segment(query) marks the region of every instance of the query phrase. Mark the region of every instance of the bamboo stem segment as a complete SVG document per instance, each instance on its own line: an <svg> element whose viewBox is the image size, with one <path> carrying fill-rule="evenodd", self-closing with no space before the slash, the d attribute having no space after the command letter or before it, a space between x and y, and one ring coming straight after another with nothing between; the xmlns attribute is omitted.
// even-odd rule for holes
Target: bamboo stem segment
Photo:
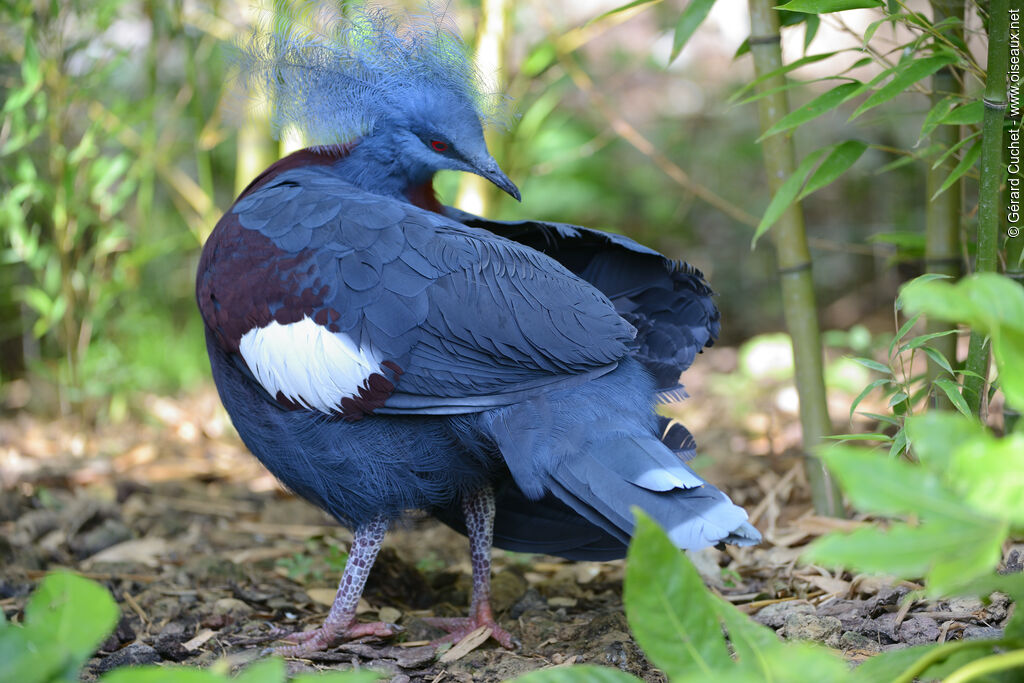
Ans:
<svg viewBox="0 0 1024 683"><path fill-rule="evenodd" d="M1009 15L1008 0L992 0L989 7L988 60L986 84L983 101L985 106L982 128L979 199L979 211L975 272L995 272L998 264L997 254L1002 211L1000 187L1003 175L1003 123L1007 102L1007 71L1009 51ZM963 397L973 413L981 415L985 404L985 390L989 368L989 347L983 334L972 330L965 369L971 372L964 379Z"/></svg>
<svg viewBox="0 0 1024 683"><path fill-rule="evenodd" d="M803 214L800 202L794 202L771 230L780 272L783 312L793 345L796 385L799 396L806 470L816 513L825 515L843 516L841 496L837 485L821 462L809 452L833 431L826 404L822 346ZM751 23L750 45L757 77L779 70L782 65L778 15L771 0L749 0ZM762 144L769 186L774 194L795 169L795 152L791 137L779 134L766 138ZM761 131L766 131L789 111L784 75L761 81L757 88L762 92L776 91L758 100Z"/></svg>

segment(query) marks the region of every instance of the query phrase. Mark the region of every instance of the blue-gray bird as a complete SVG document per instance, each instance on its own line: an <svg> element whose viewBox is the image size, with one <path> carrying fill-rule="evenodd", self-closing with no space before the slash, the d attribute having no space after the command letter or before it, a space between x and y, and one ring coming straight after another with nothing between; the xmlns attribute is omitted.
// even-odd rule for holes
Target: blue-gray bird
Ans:
<svg viewBox="0 0 1024 683"><path fill-rule="evenodd" d="M242 45L241 73L246 86L271 100L276 128L297 127L316 145L283 158L254 179L218 223L202 251L196 288L212 370L222 401L246 445L284 485L354 529L354 540L333 607L320 628L292 635L288 655L320 650L348 637L394 634L394 625L354 621L356 605L387 528L407 510L426 510L470 538L473 586L469 618L434 621L454 640L483 625L505 647L515 640L495 619L489 603L490 546L580 559L610 559L624 556L637 506L659 521L679 548L699 548L723 542L745 545L761 540L742 509L684 464L695 448L688 431L655 415L655 404L680 394L679 375L718 334L719 317L701 273L620 236L563 224L490 221L440 205L431 181L439 169L476 173L519 200L519 192L488 152L482 126L493 117L461 42L441 19L401 20L382 10L348 10L333 16L277 17Z"/></svg>

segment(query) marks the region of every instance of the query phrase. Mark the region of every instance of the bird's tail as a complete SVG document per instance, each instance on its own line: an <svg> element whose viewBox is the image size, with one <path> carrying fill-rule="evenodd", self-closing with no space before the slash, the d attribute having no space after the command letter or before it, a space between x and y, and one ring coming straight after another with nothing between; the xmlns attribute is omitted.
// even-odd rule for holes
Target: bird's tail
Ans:
<svg viewBox="0 0 1024 683"><path fill-rule="evenodd" d="M517 485L529 499L540 500L551 495L597 527L626 544L634 526L632 508L638 506L660 523L678 548L695 549L723 542L747 546L760 541L760 534L747 521L747 513L716 488L699 477L660 438L651 402L654 386L639 363L626 358L618 369L581 387L538 395L525 403L486 413L482 424L500 450Z"/></svg>

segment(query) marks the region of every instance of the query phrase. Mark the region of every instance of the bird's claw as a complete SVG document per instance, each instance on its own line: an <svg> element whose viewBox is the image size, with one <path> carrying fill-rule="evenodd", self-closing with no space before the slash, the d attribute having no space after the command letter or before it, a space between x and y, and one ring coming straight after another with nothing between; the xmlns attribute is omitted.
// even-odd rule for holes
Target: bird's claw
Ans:
<svg viewBox="0 0 1024 683"><path fill-rule="evenodd" d="M430 617L423 620L428 624L440 628L448 632L448 635L431 642L435 647L440 645L459 642L467 635L484 625L491 630L491 637L506 649L513 650L521 647L521 642L502 627L493 619L483 619L470 617L452 618Z"/></svg>
<svg viewBox="0 0 1024 683"><path fill-rule="evenodd" d="M340 641L370 636L385 638L393 636L403 631L404 627L384 622L370 622L368 623L351 623L346 626L334 626L326 623L319 628L300 632L289 632L282 629L274 629L275 639L288 641L295 644L271 648L274 654L295 657L323 651L328 649Z"/></svg>

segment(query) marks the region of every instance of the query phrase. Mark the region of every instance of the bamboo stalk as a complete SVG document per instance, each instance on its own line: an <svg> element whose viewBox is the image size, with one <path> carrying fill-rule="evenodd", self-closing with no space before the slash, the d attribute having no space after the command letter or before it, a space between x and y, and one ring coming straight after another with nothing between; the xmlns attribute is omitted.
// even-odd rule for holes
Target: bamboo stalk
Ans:
<svg viewBox="0 0 1024 683"><path fill-rule="evenodd" d="M926 175L926 227L925 267L927 272L941 274L956 278L961 274L961 256L960 235L962 204L962 178L933 200L932 198L955 167L957 160L951 156L936 168L928 164ZM947 96L962 94L962 82L955 70L956 65L951 65L936 73L932 78L931 104L936 105ZM949 18L964 20L965 0L932 0L933 23L937 24ZM951 149L960 141L961 131L960 126L942 125L931 134L932 141L940 144L946 149ZM932 339L930 344L955 367L957 338L954 334ZM938 333L956 328L947 322L928 319L927 333ZM932 383L946 372L929 357L928 364L928 381ZM935 391L932 404L939 408L952 408L952 403L943 391ZM963 40L963 23L949 29L956 39Z"/></svg>
<svg viewBox="0 0 1024 683"><path fill-rule="evenodd" d="M1000 187L1003 175L1003 121L1007 103L1007 76L1009 31L1008 0L992 0L989 7L988 42L988 70L983 100L985 107L982 125L979 200L979 215L977 233L977 254L975 264L975 272L994 272L997 268L997 254L1001 216ZM989 368L989 350L985 335L972 330L965 369L976 374L964 376L963 396L972 412L981 416L986 403L985 390Z"/></svg>
<svg viewBox="0 0 1024 683"><path fill-rule="evenodd" d="M773 242L776 247L784 315L793 345L796 384L800 401L800 413L805 453L805 465L815 510L819 515L843 516L842 500L838 487L822 463L809 452L833 431L827 408L824 380L823 355L809 253L801 204L795 201L771 230ZM761 77L782 67L779 22L772 0L749 0L751 23L750 45L757 76ZM762 143L769 186L774 193L795 170L795 152L791 136L774 134ZM789 111L787 94L782 88L786 78L781 75L759 83L760 92L777 91L758 100L761 131L766 131Z"/></svg>

